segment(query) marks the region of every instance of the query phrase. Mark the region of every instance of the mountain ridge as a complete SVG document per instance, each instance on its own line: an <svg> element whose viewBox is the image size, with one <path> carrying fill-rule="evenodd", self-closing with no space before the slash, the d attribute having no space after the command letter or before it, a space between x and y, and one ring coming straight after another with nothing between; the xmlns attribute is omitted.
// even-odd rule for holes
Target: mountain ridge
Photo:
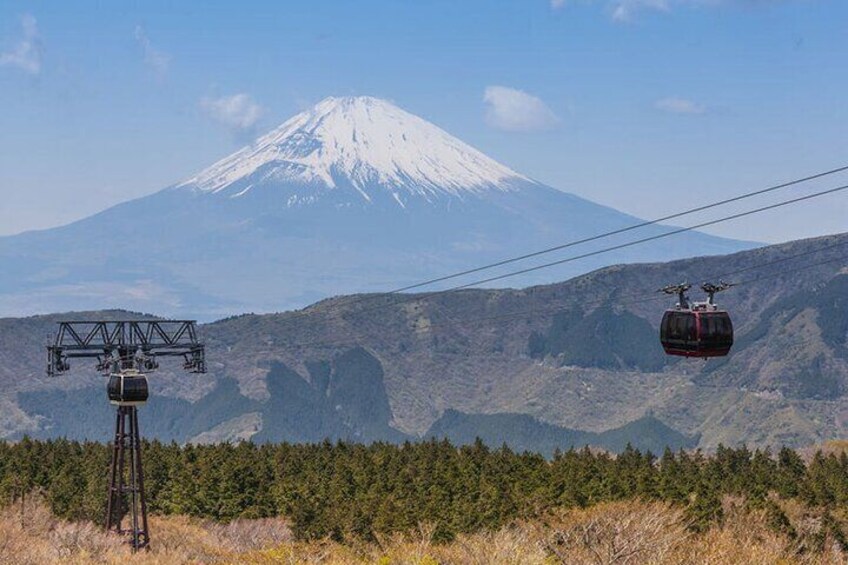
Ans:
<svg viewBox="0 0 848 565"><path fill-rule="evenodd" d="M330 298L303 310L273 314L244 314L199 326L201 337L207 343L209 376L185 376L164 367L150 379L154 394L200 405L222 379L234 379L244 414L220 411L225 421L207 419L203 433L223 424L211 437L244 437L272 397L279 397L271 371L282 366L299 400L280 413L313 405L332 426L350 426L420 437L449 409L471 415L526 414L547 425L598 433L625 426L650 413L681 435L699 438L698 446L710 450L719 445L802 446L848 435L848 336L844 332L842 295L848 286L848 233L739 252L731 255L609 267L559 283L518 289L468 289L456 292ZM726 361L682 360L663 356L656 331L663 312L674 300L653 291L669 281L698 281L743 268L752 281L722 294L720 304L731 312L738 340ZM22 410L18 395L45 393L104 385L91 368L78 363L69 377L50 381L43 374L44 337L54 330L60 315L0 319L0 435L42 430L49 415ZM328 385L335 378L375 392L348 406L333 399L356 397L345 392L350 384ZM121 312L92 312L76 316L122 316ZM362 348L361 359L346 357L353 348ZM368 411L382 415L373 421L363 416ZM647 295L633 298L641 288Z"/></svg>
<svg viewBox="0 0 848 565"><path fill-rule="evenodd" d="M116 308L157 312L170 317L191 317L206 321L246 311L271 312L303 307L328 296L403 287L436 276L639 224L638 218L532 181L489 158L435 126L384 101L357 99L330 99L287 122L254 145L232 155L187 182L117 206L63 227L0 238L0 315L21 315L59 311ZM753 246L749 244L688 231L669 239L630 247L511 279L512 284L523 286L562 279L611 264L726 253ZM589 252L627 240L623 235L581 246L581 252ZM652 225L640 229L646 237L671 232L671 227Z"/></svg>

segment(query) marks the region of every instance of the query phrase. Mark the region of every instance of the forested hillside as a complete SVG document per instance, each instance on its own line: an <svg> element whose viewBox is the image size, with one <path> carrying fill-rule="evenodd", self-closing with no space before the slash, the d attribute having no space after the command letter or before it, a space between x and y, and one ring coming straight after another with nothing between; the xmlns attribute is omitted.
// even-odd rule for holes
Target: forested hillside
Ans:
<svg viewBox="0 0 848 565"><path fill-rule="evenodd" d="M772 246L727 256L696 258L668 263L613 266L562 283L517 290L474 290L412 295L366 295L332 298L300 311L261 315L245 314L199 327L207 346L210 374L190 377L163 369L150 377L154 398L142 411L142 431L152 437L203 442L234 439L319 441L325 438L358 441L396 441L427 436L432 427L460 443L481 435L498 447L502 441L548 453L572 431L594 441L612 430L632 430L631 435L614 440L654 449L662 438L677 438L683 446L696 437L699 446L713 450L717 445L802 446L848 435L848 339L844 311L848 235L839 235ZM76 363L74 373L50 381L43 375L44 345L57 320L73 317L137 317L131 313L112 311L0 320L0 437L105 437L110 433L102 379L86 363ZM661 313L673 300L655 290L668 282L719 280L741 283L718 297L733 315L737 342L728 358L706 362L664 357L656 336ZM527 415L534 433L517 436L512 415ZM449 409L467 416L458 427L445 427L451 421ZM636 433L633 422L652 423ZM544 441L527 441L538 432Z"/></svg>
<svg viewBox="0 0 848 565"><path fill-rule="evenodd" d="M816 453L807 465L797 453L784 447L776 455L767 451L720 448L714 455L666 450L660 458L628 447L617 457L588 450L557 452L551 461L532 453L517 453L506 448L490 450L481 443L458 448L444 440L418 443L365 445L342 443L255 445L250 443L189 446L146 441L143 447L148 507L153 514L182 514L226 522L239 518L283 516L290 520L295 535L301 539L372 540L378 535L413 531L422 523L434 524L434 540L448 541L459 534L499 528L518 519L538 519L562 509L589 507L606 502L637 499L668 502L686 511L689 530L703 531L722 519L721 499L727 495L743 497L753 507L767 509L777 522L785 519L774 500L796 500L814 508L845 508L848 503L848 456ZM0 501L18 503L23 495L41 492L60 518L102 520L110 449L105 444L60 441L38 442L26 440L13 444L0 442Z"/></svg>

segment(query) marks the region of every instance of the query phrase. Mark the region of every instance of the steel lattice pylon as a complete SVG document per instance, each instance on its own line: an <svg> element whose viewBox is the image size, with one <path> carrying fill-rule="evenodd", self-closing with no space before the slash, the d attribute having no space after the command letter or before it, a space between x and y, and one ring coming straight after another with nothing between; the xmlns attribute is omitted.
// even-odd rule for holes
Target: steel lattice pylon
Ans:
<svg viewBox="0 0 848 565"><path fill-rule="evenodd" d="M142 463L140 434L138 424L138 412L136 406L118 406L117 410L115 434L113 443L106 520L106 529L122 535L129 534L131 548L136 551L149 548L149 535ZM122 523L125 513L129 514L130 529L123 529Z"/></svg>
<svg viewBox="0 0 848 565"><path fill-rule="evenodd" d="M55 342L48 346L48 375L52 376L70 371L69 358L92 358L97 360L96 369L109 378L107 393L110 401L117 406L109 479L107 506L105 523L106 529L128 537L133 552L149 548L150 541L144 485L141 437L138 424L138 406L148 400L148 386L145 373L153 371L158 367L157 357L182 356L184 370L197 373L206 373L204 345L198 341L194 321L146 320L127 320L123 321L82 321L60 322ZM130 520L127 529L123 524L125 519Z"/></svg>

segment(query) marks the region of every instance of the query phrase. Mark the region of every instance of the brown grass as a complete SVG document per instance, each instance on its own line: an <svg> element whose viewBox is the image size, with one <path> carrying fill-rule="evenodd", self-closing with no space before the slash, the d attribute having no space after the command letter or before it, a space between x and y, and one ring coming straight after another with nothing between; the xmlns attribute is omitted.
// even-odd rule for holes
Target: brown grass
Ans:
<svg viewBox="0 0 848 565"><path fill-rule="evenodd" d="M0 564L79 564L100 563L120 565L230 563L261 565L313 563L328 564L432 565L443 564L622 564L834 564L848 563L848 556L831 537L822 533L822 515L795 502L779 502L791 525L782 530L771 527L767 510L751 510L742 499L727 498L724 502L724 522L699 535L688 531L684 510L667 504L634 501L604 504L588 509L563 511L542 521L517 523L497 531L461 535L447 545L432 542L434 526L425 524L409 535L378 536L376 543L357 542L344 545L327 540L307 542L295 541L283 519L238 520L224 526L180 516L151 518L152 549L132 558L124 541L89 523L70 523L55 518L41 502L28 505L22 526L19 506L0 511Z"/></svg>

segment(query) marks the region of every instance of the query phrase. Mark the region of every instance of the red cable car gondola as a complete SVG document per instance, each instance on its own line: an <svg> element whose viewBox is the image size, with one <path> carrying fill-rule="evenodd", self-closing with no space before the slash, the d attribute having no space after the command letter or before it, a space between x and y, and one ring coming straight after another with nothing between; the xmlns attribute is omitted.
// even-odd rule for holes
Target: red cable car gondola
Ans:
<svg viewBox="0 0 848 565"><path fill-rule="evenodd" d="M715 293L730 288L729 284L720 281L719 285L704 283L701 287L708 296L708 301L689 303L685 293L691 287L688 283L668 286L660 290L666 293L679 295L679 301L675 308L667 310L663 317L660 328L660 339L666 354L671 355L702 358L724 356L728 354L733 344L733 326L729 315L726 311L718 309L713 300Z"/></svg>

